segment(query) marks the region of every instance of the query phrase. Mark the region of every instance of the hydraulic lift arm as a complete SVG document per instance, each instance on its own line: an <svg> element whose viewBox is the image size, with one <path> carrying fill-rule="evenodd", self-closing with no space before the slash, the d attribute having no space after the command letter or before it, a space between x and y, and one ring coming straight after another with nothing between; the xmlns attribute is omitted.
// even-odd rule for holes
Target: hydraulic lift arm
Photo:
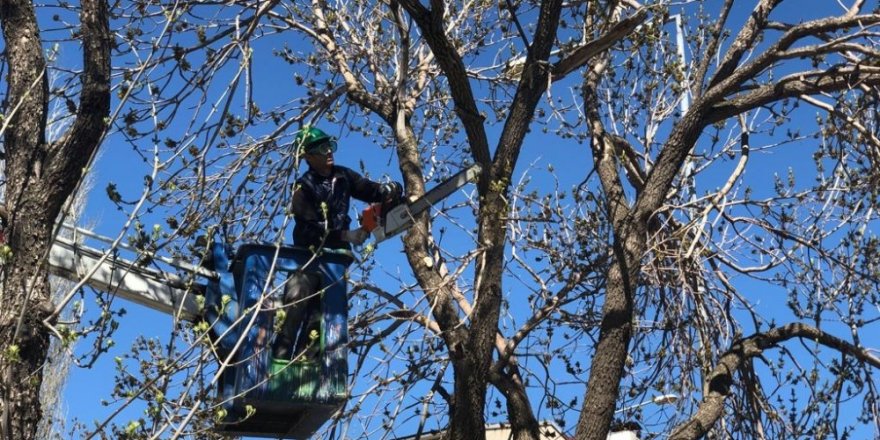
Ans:
<svg viewBox="0 0 880 440"><path fill-rule="evenodd" d="M50 251L48 264L51 274L75 281L88 277L86 284L98 290L114 294L131 301L168 314L180 313L181 318L190 321L197 319L201 314L194 292L187 289L187 281L171 273L140 266L130 261L112 254L106 255L104 251L82 245L63 237L57 237ZM200 274L210 278L213 272L202 269Z"/></svg>

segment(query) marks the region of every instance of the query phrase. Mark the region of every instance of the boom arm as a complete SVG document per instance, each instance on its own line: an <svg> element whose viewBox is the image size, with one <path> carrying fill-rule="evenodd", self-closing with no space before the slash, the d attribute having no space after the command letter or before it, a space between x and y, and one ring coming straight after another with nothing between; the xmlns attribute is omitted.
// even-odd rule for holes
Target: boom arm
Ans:
<svg viewBox="0 0 880 440"><path fill-rule="evenodd" d="M173 274L139 266L128 260L112 255L102 260L103 252L59 236L54 242L49 254L49 267L52 274L77 282L87 276L86 284L99 290L111 293L167 314L175 314L179 311L182 319L191 321L196 319L202 314L193 292L187 290L185 280Z"/></svg>

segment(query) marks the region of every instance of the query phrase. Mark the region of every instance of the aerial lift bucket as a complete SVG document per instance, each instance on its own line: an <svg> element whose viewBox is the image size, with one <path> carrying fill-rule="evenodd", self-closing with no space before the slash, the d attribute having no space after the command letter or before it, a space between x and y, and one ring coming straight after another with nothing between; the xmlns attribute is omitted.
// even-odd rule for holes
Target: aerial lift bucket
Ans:
<svg viewBox="0 0 880 440"><path fill-rule="evenodd" d="M353 259L351 252L326 250L317 253L301 248L259 244L245 244L238 249L230 265L225 250L218 244L214 250L214 264L220 279L209 283L206 290L206 317L211 325L216 345L222 359L234 351L233 360L222 372L217 403L222 406L224 415L214 430L225 435L294 439L307 439L341 408L347 397L347 292L345 274ZM283 298L283 281L296 270L308 270L318 273L322 279L322 291L306 306L305 325L295 351L307 347L306 353L291 360L272 358L272 345L275 335L275 316L277 303L266 293L274 289ZM307 338L314 331L318 338Z"/></svg>

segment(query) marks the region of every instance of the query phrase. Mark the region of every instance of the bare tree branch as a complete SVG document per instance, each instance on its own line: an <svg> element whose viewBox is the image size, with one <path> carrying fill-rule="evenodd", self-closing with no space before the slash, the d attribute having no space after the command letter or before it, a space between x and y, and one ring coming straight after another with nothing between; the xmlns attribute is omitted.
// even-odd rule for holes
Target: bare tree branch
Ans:
<svg viewBox="0 0 880 440"><path fill-rule="evenodd" d="M880 85L880 68L872 66L859 66L855 67L845 67L818 72L805 72L791 75L781 79L776 83L764 85L728 101L721 102L713 106L706 119L708 123L713 123L780 100L805 95L812 95L822 92L845 91L862 85L875 86Z"/></svg>
<svg viewBox="0 0 880 440"><path fill-rule="evenodd" d="M721 9L718 19L714 22L709 35L709 43L697 68L691 83L691 89L694 99L698 99L701 95L709 68L720 46L724 27L726 23L733 5L733 0L726 0Z"/></svg>
<svg viewBox="0 0 880 440"><path fill-rule="evenodd" d="M572 72L584 66L588 63L596 56L602 53L634 31L640 25L644 22L648 15L649 8L644 7L639 9L630 16L616 23L606 32L600 36L575 49L553 65L551 73L551 77L554 82L562 79Z"/></svg>
<svg viewBox="0 0 880 440"><path fill-rule="evenodd" d="M880 370L880 359L869 351L833 336L821 330L803 323L794 323L750 336L735 343L726 353L721 356L717 364L706 380L703 400L697 412L685 423L677 427L670 436L670 439L681 440L693 440L702 438L721 416L724 408L724 401L730 394L735 372L739 371L744 363L755 357L762 356L765 351L793 338L798 338L813 341Z"/></svg>
<svg viewBox="0 0 880 440"><path fill-rule="evenodd" d="M709 88L727 78L737 67L745 53L751 49L767 24L768 18L773 9L780 4L783 0L762 0L756 6L753 11L726 53L718 68L709 84Z"/></svg>
<svg viewBox="0 0 880 440"><path fill-rule="evenodd" d="M428 10L416 0L404 0L400 2L422 30L424 36L449 83L450 91L457 112L467 134L468 142L475 162L488 169L491 162L487 137L483 123L484 119L481 115L476 103L464 63L457 50L445 36L443 25L443 11L442 2L432 0L432 9ZM480 184L485 188L485 182ZM487 180L482 178L481 183Z"/></svg>

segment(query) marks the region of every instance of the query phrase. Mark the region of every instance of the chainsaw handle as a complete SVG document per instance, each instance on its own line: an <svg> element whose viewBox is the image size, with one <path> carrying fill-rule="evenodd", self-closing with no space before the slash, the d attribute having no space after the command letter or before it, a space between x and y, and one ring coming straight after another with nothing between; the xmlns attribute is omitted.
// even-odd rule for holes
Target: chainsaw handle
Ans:
<svg viewBox="0 0 880 440"><path fill-rule="evenodd" d="M363 210L360 219L360 225L362 229L370 233L380 226L380 221L382 213L382 203L373 203Z"/></svg>

